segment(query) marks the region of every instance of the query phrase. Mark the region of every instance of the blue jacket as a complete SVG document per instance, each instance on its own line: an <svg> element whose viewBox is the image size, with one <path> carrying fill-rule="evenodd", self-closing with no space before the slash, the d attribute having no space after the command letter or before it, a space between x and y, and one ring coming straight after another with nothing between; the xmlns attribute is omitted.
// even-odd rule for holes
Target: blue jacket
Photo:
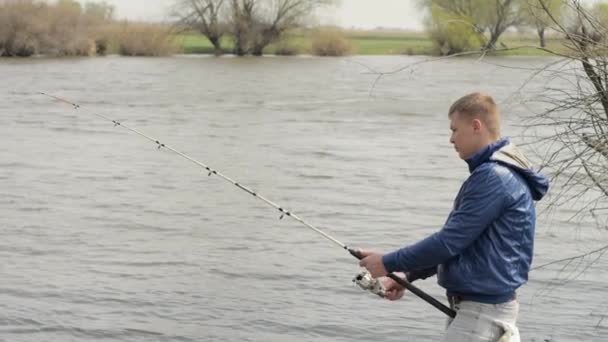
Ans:
<svg viewBox="0 0 608 342"><path fill-rule="evenodd" d="M527 281L533 254L533 242L536 218L534 201L540 200L548 190L548 179L532 170L530 163L506 137L487 146L466 160L471 174L463 184L454 202L454 206L441 230L415 244L384 255L383 262L388 272L408 272L410 281L437 274L439 284L447 290L448 295L460 295L463 299L495 304L509 301L514 295L517 288Z"/></svg>

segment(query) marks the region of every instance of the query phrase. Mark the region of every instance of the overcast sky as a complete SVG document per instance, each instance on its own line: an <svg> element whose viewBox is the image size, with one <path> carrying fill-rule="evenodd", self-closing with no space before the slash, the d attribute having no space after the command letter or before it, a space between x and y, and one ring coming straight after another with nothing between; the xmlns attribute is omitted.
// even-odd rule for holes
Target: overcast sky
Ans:
<svg viewBox="0 0 608 342"><path fill-rule="evenodd" d="M346 27L374 28L379 26L409 29L422 29L422 15L414 4L416 0L341 0L340 6L322 15L323 18L331 23ZM169 8L176 0L104 0L116 7L116 17L134 20L149 20L160 21L168 18ZM81 0L82 4L88 0Z"/></svg>

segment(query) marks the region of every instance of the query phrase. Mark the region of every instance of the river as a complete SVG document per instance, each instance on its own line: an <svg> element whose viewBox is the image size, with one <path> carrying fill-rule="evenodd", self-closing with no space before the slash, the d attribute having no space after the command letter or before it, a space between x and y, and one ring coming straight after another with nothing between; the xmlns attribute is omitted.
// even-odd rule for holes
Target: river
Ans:
<svg viewBox="0 0 608 342"><path fill-rule="evenodd" d="M455 195L469 171L447 142L450 134L446 111L452 102L470 91L481 90L492 94L500 104L505 122L503 132L517 142L527 110L517 99L530 93L519 91L530 75L528 68L546 65L551 59L535 57L452 59L422 63L427 57L386 56L334 58L296 57L232 58L177 56L168 58L101 58L1 60L0 150L0 341L360 341L438 341L445 323L442 314L411 294L399 302L387 302L359 290L350 281L359 270L355 260L335 245L289 218L279 219L280 213L217 177L149 141L95 115L102 114L145 133L197 159L252 188L349 245L387 251L414 242L442 227ZM559 264L530 272L530 282L519 290L521 341L608 341L607 261L586 259L581 264ZM536 237L535 266L588 251L606 242L606 233L585 217L568 220L575 209L544 210L541 202ZM443 292L431 278L416 284L443 301ZM62 96L81 105L79 110L36 93ZM544 81L532 79L526 89L541 89ZM374 71L386 72L407 66L404 70L378 78Z"/></svg>

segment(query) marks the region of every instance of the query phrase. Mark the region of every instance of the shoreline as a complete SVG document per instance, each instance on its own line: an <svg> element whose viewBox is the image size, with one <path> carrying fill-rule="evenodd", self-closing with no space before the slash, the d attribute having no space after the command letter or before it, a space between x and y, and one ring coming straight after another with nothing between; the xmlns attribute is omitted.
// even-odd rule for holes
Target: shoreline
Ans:
<svg viewBox="0 0 608 342"><path fill-rule="evenodd" d="M371 30L373 31L344 31L343 36L350 46L348 53L344 53L340 56L416 56L439 57L437 50L432 41L425 32L388 32ZM553 54L539 49L537 36L529 34L522 34L510 33L504 35L499 42L500 48L509 48L507 51L488 52L487 55L496 56L552 56ZM300 31L289 34L280 42L269 45L264 51L264 56L313 56L312 50L313 38L309 31ZM205 36L191 32L175 35L173 39L173 48L159 54L159 57L178 55L203 55L216 56L214 48ZM36 55L24 57L18 56L5 56L0 59L53 58L98 57L120 55L117 46L111 44L106 54L74 55ZM547 44L546 48L556 53L565 54L570 53L565 46L566 39L553 35L546 38ZM232 41L228 36L221 41L224 52L219 56L237 56L232 53L233 47ZM473 50L470 56L476 56Z"/></svg>
<svg viewBox="0 0 608 342"><path fill-rule="evenodd" d="M253 56L249 55L243 56L238 56L232 53L227 53L219 55L208 53L182 53L184 52L163 56L135 56L115 54L83 56L67 56L39 55L24 57L10 57L4 56L0 57L0 63L11 61L44 60L94 59L99 58L123 58L128 59L139 58L148 59L171 58L235 58L246 59L269 58L292 58L309 59L313 58L326 59L334 59L358 57L415 57L440 58L479 59L480 52L477 54L472 54L465 56L454 56L450 57L446 56L417 54L413 55L401 54L351 54L339 56L321 56L310 54L287 55L273 54L264 54L261 56ZM484 58L493 58L498 57L503 58L507 57L511 58L528 57L547 57L545 58L558 57L548 53L540 54L493 54L487 53Z"/></svg>

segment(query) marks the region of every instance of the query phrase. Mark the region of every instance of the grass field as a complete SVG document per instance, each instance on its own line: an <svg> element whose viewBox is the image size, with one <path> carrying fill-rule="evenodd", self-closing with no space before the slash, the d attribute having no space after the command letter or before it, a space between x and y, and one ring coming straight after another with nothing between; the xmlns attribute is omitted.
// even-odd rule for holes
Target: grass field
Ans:
<svg viewBox="0 0 608 342"><path fill-rule="evenodd" d="M437 54L432 42L424 32L391 31L368 31L348 30L343 32L352 45L352 55L398 55L402 54L413 55L430 55ZM296 32L289 35L282 43L271 45L263 51L267 54L274 54L276 50L286 46L298 54L311 54L312 34L308 32ZM213 47L204 36L194 33L188 34L182 34L177 37L177 42L183 53L190 54L213 54ZM524 46L539 46L538 38L533 35L523 35L511 33L503 36L500 42L502 47L514 48ZM502 55L548 55L548 53L532 48L510 50L498 53ZM547 37L547 48L559 52L564 52L563 39L554 37ZM228 52L232 51L233 45L230 38L226 37L222 40L223 49Z"/></svg>
<svg viewBox="0 0 608 342"><path fill-rule="evenodd" d="M358 55L384 55L407 54L430 54L432 51L432 42L420 33L413 33L403 32L399 33L387 32L363 31L345 31L345 35L352 45L352 53ZM179 35L177 39L179 45L184 53L188 54L207 53L213 53L213 48L209 41L203 36L199 34L192 33ZM312 41L312 34L298 32L289 35L285 41L279 45L285 44L296 49L299 54L310 54ZM221 41L225 51L231 51L233 46L232 42L228 37ZM277 48L277 44L273 44L266 49L264 53L273 54Z"/></svg>

